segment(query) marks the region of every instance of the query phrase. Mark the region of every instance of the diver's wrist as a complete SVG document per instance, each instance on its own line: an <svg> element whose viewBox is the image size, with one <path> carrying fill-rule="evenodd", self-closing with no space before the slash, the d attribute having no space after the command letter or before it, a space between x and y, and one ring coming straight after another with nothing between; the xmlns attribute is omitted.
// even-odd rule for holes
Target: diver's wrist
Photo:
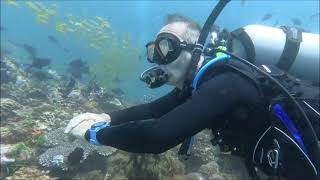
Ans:
<svg viewBox="0 0 320 180"><path fill-rule="evenodd" d="M98 145L102 145L98 140L97 135L101 129L102 129L106 128L110 126L108 122L102 121L95 123L91 126L90 130L89 128L85 134L85 139L91 143L91 144Z"/></svg>

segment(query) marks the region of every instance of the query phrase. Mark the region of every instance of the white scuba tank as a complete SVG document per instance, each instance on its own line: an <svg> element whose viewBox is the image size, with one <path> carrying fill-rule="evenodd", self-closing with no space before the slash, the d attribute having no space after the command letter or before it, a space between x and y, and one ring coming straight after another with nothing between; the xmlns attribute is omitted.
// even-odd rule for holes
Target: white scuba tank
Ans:
<svg viewBox="0 0 320 180"><path fill-rule="evenodd" d="M290 35L286 34L284 30L280 28L271 27L260 25L249 25L231 33L232 37L229 47L233 53L247 59L257 65L266 64L273 64L288 72L292 75L298 78L308 80L319 81L319 45L320 41L319 34L308 33L304 32L300 33L300 42L297 38L293 40L293 44L299 44L296 46L287 42ZM290 29L291 35L295 33L294 30Z"/></svg>

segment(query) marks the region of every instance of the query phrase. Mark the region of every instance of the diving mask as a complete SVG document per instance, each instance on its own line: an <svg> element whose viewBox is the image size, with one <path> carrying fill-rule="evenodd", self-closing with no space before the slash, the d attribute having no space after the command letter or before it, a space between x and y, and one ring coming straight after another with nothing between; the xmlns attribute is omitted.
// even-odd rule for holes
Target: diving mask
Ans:
<svg viewBox="0 0 320 180"><path fill-rule="evenodd" d="M178 58L182 50L184 49L192 51L194 49L195 45L196 44L188 44L188 43L184 41L180 41L179 38L171 34L167 33L161 33L156 37L158 38L154 41L149 42L146 46L147 50L147 58L150 63L154 63L164 65L168 64L172 62Z"/></svg>

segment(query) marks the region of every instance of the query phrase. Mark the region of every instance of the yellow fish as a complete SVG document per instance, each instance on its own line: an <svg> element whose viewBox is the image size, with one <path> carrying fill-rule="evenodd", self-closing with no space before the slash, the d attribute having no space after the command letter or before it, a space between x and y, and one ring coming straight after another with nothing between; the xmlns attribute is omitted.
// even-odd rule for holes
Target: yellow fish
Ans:
<svg viewBox="0 0 320 180"><path fill-rule="evenodd" d="M89 46L90 47L97 50L101 48L96 45L97 44L90 43Z"/></svg>
<svg viewBox="0 0 320 180"><path fill-rule="evenodd" d="M67 29L67 24L63 23L59 24L56 25L56 30L60 32L65 33Z"/></svg>
<svg viewBox="0 0 320 180"><path fill-rule="evenodd" d="M96 19L100 21L100 27L103 28L110 28L110 23L106 20L101 17L97 16L96 15Z"/></svg>
<svg viewBox="0 0 320 180"><path fill-rule="evenodd" d="M6 5L7 4L15 7L19 7L18 2L17 4L16 0L5 0Z"/></svg>
<svg viewBox="0 0 320 180"><path fill-rule="evenodd" d="M30 1L25 1L25 5L26 4L28 8L37 13L40 13L41 11L41 10L34 2Z"/></svg>

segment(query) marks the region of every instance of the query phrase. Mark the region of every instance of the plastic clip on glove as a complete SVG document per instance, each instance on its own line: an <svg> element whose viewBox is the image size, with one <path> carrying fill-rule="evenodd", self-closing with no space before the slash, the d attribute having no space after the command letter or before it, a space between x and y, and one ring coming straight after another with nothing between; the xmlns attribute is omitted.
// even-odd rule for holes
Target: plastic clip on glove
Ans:
<svg viewBox="0 0 320 180"><path fill-rule="evenodd" d="M108 124L110 123L111 119L111 117L107 114L103 113L101 114L87 113L83 113L71 119L67 126L65 130L65 133L70 133L76 137L81 139L85 139L85 137L84 137L87 130L90 129L93 124L101 122L105 122Z"/></svg>

